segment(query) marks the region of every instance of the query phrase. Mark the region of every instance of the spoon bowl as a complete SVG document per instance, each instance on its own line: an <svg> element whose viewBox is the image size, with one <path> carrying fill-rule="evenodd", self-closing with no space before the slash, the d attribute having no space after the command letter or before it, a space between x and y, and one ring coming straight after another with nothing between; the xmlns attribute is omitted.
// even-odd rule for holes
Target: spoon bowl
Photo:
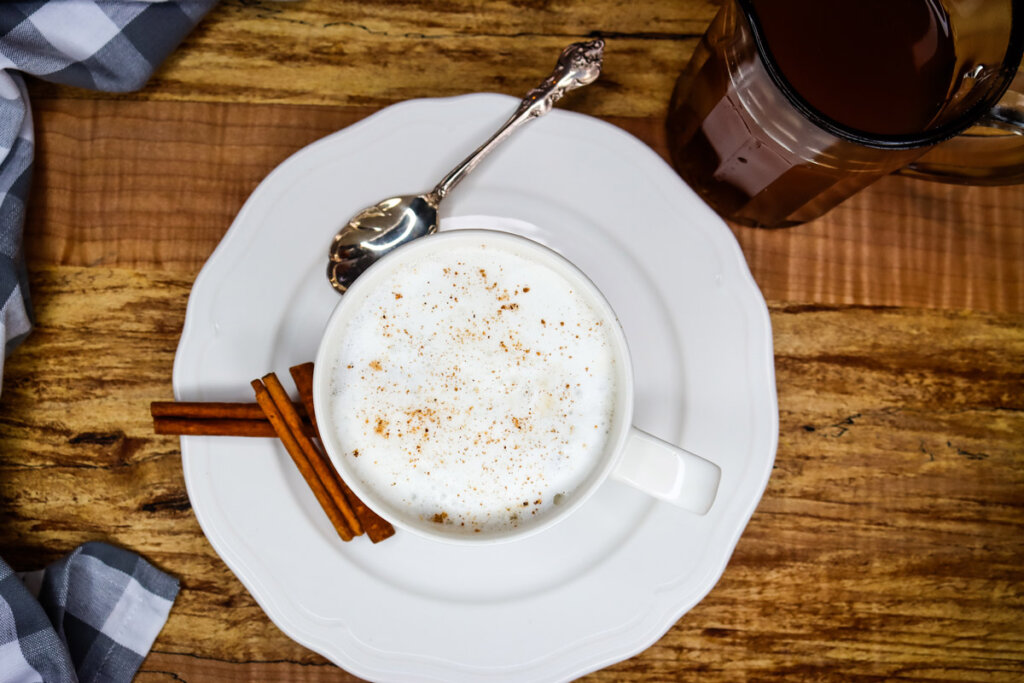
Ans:
<svg viewBox="0 0 1024 683"><path fill-rule="evenodd" d="M438 228L438 200L432 194L399 196L385 199L359 212L349 222L334 238L331 245L328 267L328 276L332 285L343 293L357 277L382 256L408 241L436 232Z"/></svg>

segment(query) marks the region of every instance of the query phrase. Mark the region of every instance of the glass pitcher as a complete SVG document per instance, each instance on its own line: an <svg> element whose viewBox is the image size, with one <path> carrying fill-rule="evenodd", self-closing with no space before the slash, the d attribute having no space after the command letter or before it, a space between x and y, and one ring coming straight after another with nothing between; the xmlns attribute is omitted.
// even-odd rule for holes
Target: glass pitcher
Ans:
<svg viewBox="0 0 1024 683"><path fill-rule="evenodd" d="M671 161L679 173L721 216L741 224L760 227L786 227L812 220L884 175L895 172L942 181L972 184L1024 183L1024 75L1018 75L1024 43L1024 0L860 0L854 3L831 0L726 0L677 81L666 122Z"/></svg>

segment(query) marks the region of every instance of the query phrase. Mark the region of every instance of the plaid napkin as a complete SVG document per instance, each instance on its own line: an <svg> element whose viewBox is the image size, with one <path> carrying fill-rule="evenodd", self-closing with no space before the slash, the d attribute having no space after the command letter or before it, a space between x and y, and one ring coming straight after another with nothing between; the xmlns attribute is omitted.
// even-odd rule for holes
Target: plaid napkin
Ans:
<svg viewBox="0 0 1024 683"><path fill-rule="evenodd" d="M124 682L131 681L165 622L178 589L178 581L156 569L135 554L103 543L91 542L80 546L65 558L40 571L17 575L0 559L0 683Z"/></svg>
<svg viewBox="0 0 1024 683"><path fill-rule="evenodd" d="M53 82L97 90L124 92L141 88L155 69L202 18L217 0L172 0L152 3L123 0L54 0L0 4L0 338L5 342L5 354L0 355L0 378L2 382L3 358L29 333L32 318L22 246L22 232L31 176L34 143L31 114L22 72Z"/></svg>
<svg viewBox="0 0 1024 683"><path fill-rule="evenodd" d="M0 338L5 342L5 354L0 355L0 380L5 356L30 332L32 318L22 244L22 233L31 178L34 144L31 113L22 72L57 83L108 91L129 91L142 87L156 68L214 4L217 0L177 0L155 3L107 0L53 0L0 4ZM178 589L178 581L155 569L136 554L101 543L87 543L43 571L18 576L0 559L0 682L130 681L163 626Z"/></svg>

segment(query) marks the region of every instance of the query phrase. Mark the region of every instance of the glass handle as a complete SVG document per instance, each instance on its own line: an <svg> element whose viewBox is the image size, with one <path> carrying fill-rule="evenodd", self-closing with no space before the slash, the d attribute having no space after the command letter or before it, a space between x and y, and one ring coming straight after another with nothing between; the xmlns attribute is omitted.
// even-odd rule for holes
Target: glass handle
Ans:
<svg viewBox="0 0 1024 683"><path fill-rule="evenodd" d="M992 110L975 125L964 133L940 144L907 166L899 170L898 174L929 180L966 185L1006 185L1024 183L1024 70L1019 70L1008 90Z"/></svg>

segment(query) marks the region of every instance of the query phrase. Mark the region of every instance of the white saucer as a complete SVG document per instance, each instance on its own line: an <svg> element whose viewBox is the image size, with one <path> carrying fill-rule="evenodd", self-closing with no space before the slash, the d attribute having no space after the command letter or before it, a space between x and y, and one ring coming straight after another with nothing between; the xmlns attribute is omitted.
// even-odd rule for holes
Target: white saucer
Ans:
<svg viewBox="0 0 1024 683"><path fill-rule="evenodd" d="M611 481L569 519L543 534L507 544L477 548L440 544L400 533L377 546L363 538L342 544L278 442L270 439L182 437L183 472L194 511L213 547L283 632L358 676L380 681L567 680L632 656L652 644L715 586L767 483L776 452L778 422L770 323L766 305L727 226L647 146L609 123L557 109L526 127L478 168L442 205L442 227L505 227L530 237L565 255L593 279L619 315L635 360L636 426L714 460L724 470L718 499L707 516L697 517ZM352 213L385 196L426 190L506 119L518 102L508 96L482 94L397 104L301 150L274 170L255 190L194 284L172 378L178 400L253 400L248 381L273 370L287 380L289 366L314 359L321 329L338 298L324 276L329 239Z"/></svg>

